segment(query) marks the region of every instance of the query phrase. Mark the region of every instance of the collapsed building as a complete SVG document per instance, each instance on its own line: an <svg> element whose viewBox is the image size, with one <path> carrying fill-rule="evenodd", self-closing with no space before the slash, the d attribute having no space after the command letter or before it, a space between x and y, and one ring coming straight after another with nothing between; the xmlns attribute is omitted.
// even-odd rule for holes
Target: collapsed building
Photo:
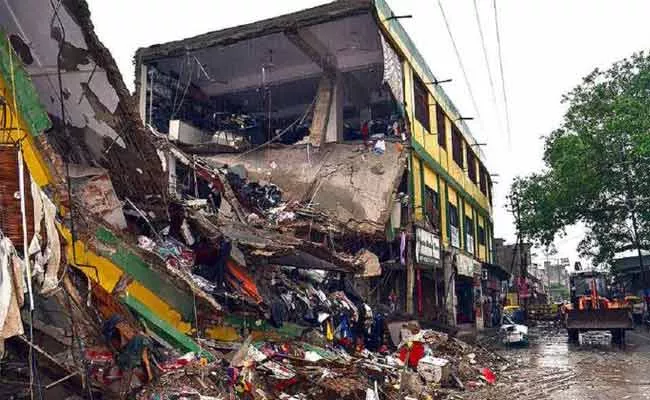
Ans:
<svg viewBox="0 0 650 400"><path fill-rule="evenodd" d="M488 268L504 272L495 261L492 215L492 182L480 148L461 116L385 1L347 0L267 20L139 49L135 55L137 95L143 122L192 155L194 160L217 168L233 168L248 179L276 186L292 201L294 211L310 218L286 224L299 236L313 240L330 240L336 249L353 252L366 248L378 257L379 268L365 271L357 281L360 291L372 292L371 302L453 325L482 326L482 281ZM185 184L189 171L170 154L167 171L172 195L191 196L194 189Z"/></svg>
<svg viewBox="0 0 650 400"><path fill-rule="evenodd" d="M419 80L435 80L384 2L348 0L265 21L139 50L136 55L136 96L129 93L111 55L95 35L87 5L83 0L55 2L10 0L0 4L0 175L0 224L2 276L0 326L14 367L9 374L30 384L1 389L23 398L32 393L62 398L71 393L91 397L104 391L123 396L189 363L184 353L215 366L227 363L223 353L230 350L230 368L244 372L251 336L279 334L302 339L306 330L321 329L328 341L364 338L366 348L378 350L386 343L382 330L384 316L405 312L454 326L460 299L469 299L461 314L475 314L481 262L491 263L491 212L485 212L491 183L478 154L472 153L468 127L453 125L458 113L439 89L417 92ZM474 164L474 180L439 170L442 151L432 159L429 134L421 128L423 94L428 116L445 126L444 136L461 148L461 163ZM235 387L249 375L227 376L223 368L213 370L214 390L225 381ZM275 378L295 378L270 360L264 363ZM331 392L338 374L317 384L320 391ZM323 353L320 358L349 361L348 355Z"/></svg>

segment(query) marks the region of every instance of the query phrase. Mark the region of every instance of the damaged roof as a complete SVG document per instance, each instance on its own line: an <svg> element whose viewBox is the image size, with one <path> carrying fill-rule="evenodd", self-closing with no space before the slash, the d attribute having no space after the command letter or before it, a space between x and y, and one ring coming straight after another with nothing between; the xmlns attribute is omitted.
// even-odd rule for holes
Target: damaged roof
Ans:
<svg viewBox="0 0 650 400"><path fill-rule="evenodd" d="M218 168L224 164L232 166L241 164L246 169L249 179L255 181L269 181L275 184L282 190L284 199L290 202L294 201L302 204L317 212L327 215L335 225L345 230L358 232L369 235L382 235L389 218L395 193L406 167L406 153L400 143L386 142L385 154L380 155L367 151L363 145L335 143L326 144L317 153L303 145L277 146L241 155L222 154L202 159Z"/></svg>
<svg viewBox="0 0 650 400"><path fill-rule="evenodd" d="M136 53L136 69L143 62L150 61L158 57L163 57L183 55L187 52L208 47L229 45L241 41L257 37L332 21L341 18L366 13L374 9L373 0L340 0L320 6L280 16L235 27L215 31L185 39L138 49ZM138 70L135 77L139 77Z"/></svg>
<svg viewBox="0 0 650 400"><path fill-rule="evenodd" d="M33 125L45 130L46 143L66 162L108 169L118 196L140 200L149 195L159 195L164 194L161 163L139 116L136 103L128 91L113 57L96 36L87 4L82 0L65 0L56 5L52 2L41 0L8 0L0 3L0 23L21 60L52 123L51 129L44 123ZM55 165L60 175L65 176L60 165Z"/></svg>

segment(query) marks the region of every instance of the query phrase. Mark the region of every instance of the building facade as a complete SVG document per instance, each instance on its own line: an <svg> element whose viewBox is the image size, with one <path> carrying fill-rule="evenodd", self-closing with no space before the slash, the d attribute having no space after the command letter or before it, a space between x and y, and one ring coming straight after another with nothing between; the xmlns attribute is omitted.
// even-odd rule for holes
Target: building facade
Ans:
<svg viewBox="0 0 650 400"><path fill-rule="evenodd" d="M376 1L377 12L386 35L402 55L406 114L411 128L410 181L415 221L429 225L439 237L443 254L442 279L436 279L434 285L443 285L447 301L440 301L438 305L446 308L448 323L455 324L459 321L467 323L480 323L481 263L494 263L492 205L492 182L480 148L458 110L447 96L421 55L398 21L389 17L393 14L384 1Z"/></svg>
<svg viewBox="0 0 650 400"><path fill-rule="evenodd" d="M457 321L481 325L481 264L494 263L491 181L484 156L457 108L452 103L409 36L384 0L344 0L296 13L141 49L136 54L136 84L143 121L168 137L194 149L215 132L233 128L231 115L246 112L237 130L254 148L243 155L214 155L207 161L230 165L242 163L250 178L274 181L292 198L308 200L311 208L328 214L341 230L356 233L377 254L390 288L373 292L382 302L390 296L406 312L456 325ZM197 128L178 133L176 118ZM170 168L170 187L176 187L175 168ZM284 145L257 150L276 140ZM384 162L395 156L396 163ZM372 148L371 156L362 153Z"/></svg>

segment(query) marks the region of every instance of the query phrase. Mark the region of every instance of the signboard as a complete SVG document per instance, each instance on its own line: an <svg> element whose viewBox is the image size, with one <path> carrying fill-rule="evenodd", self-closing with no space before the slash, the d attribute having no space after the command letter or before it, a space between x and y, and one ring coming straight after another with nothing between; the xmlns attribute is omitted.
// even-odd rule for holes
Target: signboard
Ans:
<svg viewBox="0 0 650 400"><path fill-rule="evenodd" d="M459 230L458 228L454 226L450 226L450 236L451 246L452 246L456 248L460 248L460 237Z"/></svg>
<svg viewBox="0 0 650 400"><path fill-rule="evenodd" d="M467 251L471 254L474 254L474 238L472 235L468 234L466 234Z"/></svg>
<svg viewBox="0 0 650 400"><path fill-rule="evenodd" d="M471 258L462 254L456 254L456 264L457 270L459 275L470 277L474 277L474 260Z"/></svg>
<svg viewBox="0 0 650 400"><path fill-rule="evenodd" d="M425 264L435 266L440 266L440 256L441 252L440 247L440 238L433 233L416 226L416 244L415 255L416 263L421 264Z"/></svg>
<svg viewBox="0 0 650 400"><path fill-rule="evenodd" d="M560 261L561 265L564 266L569 266L570 264L569 258L561 258Z"/></svg>
<svg viewBox="0 0 650 400"><path fill-rule="evenodd" d="M481 273L481 279L485 281L489 280L488 279L488 269L486 268L482 268Z"/></svg>

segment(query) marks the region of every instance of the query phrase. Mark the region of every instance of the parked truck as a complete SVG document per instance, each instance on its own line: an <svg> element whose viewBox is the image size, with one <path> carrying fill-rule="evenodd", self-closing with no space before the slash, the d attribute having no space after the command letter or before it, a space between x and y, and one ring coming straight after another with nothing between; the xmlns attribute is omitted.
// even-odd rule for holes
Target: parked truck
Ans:
<svg viewBox="0 0 650 400"><path fill-rule="evenodd" d="M625 341L625 331L634 329L631 312L629 308L609 298L605 277L603 273L596 271L576 271L570 275L570 288L571 303L566 306L564 315L566 327L568 331L569 341L578 343L580 332L606 330L611 332L613 343L623 345Z"/></svg>

